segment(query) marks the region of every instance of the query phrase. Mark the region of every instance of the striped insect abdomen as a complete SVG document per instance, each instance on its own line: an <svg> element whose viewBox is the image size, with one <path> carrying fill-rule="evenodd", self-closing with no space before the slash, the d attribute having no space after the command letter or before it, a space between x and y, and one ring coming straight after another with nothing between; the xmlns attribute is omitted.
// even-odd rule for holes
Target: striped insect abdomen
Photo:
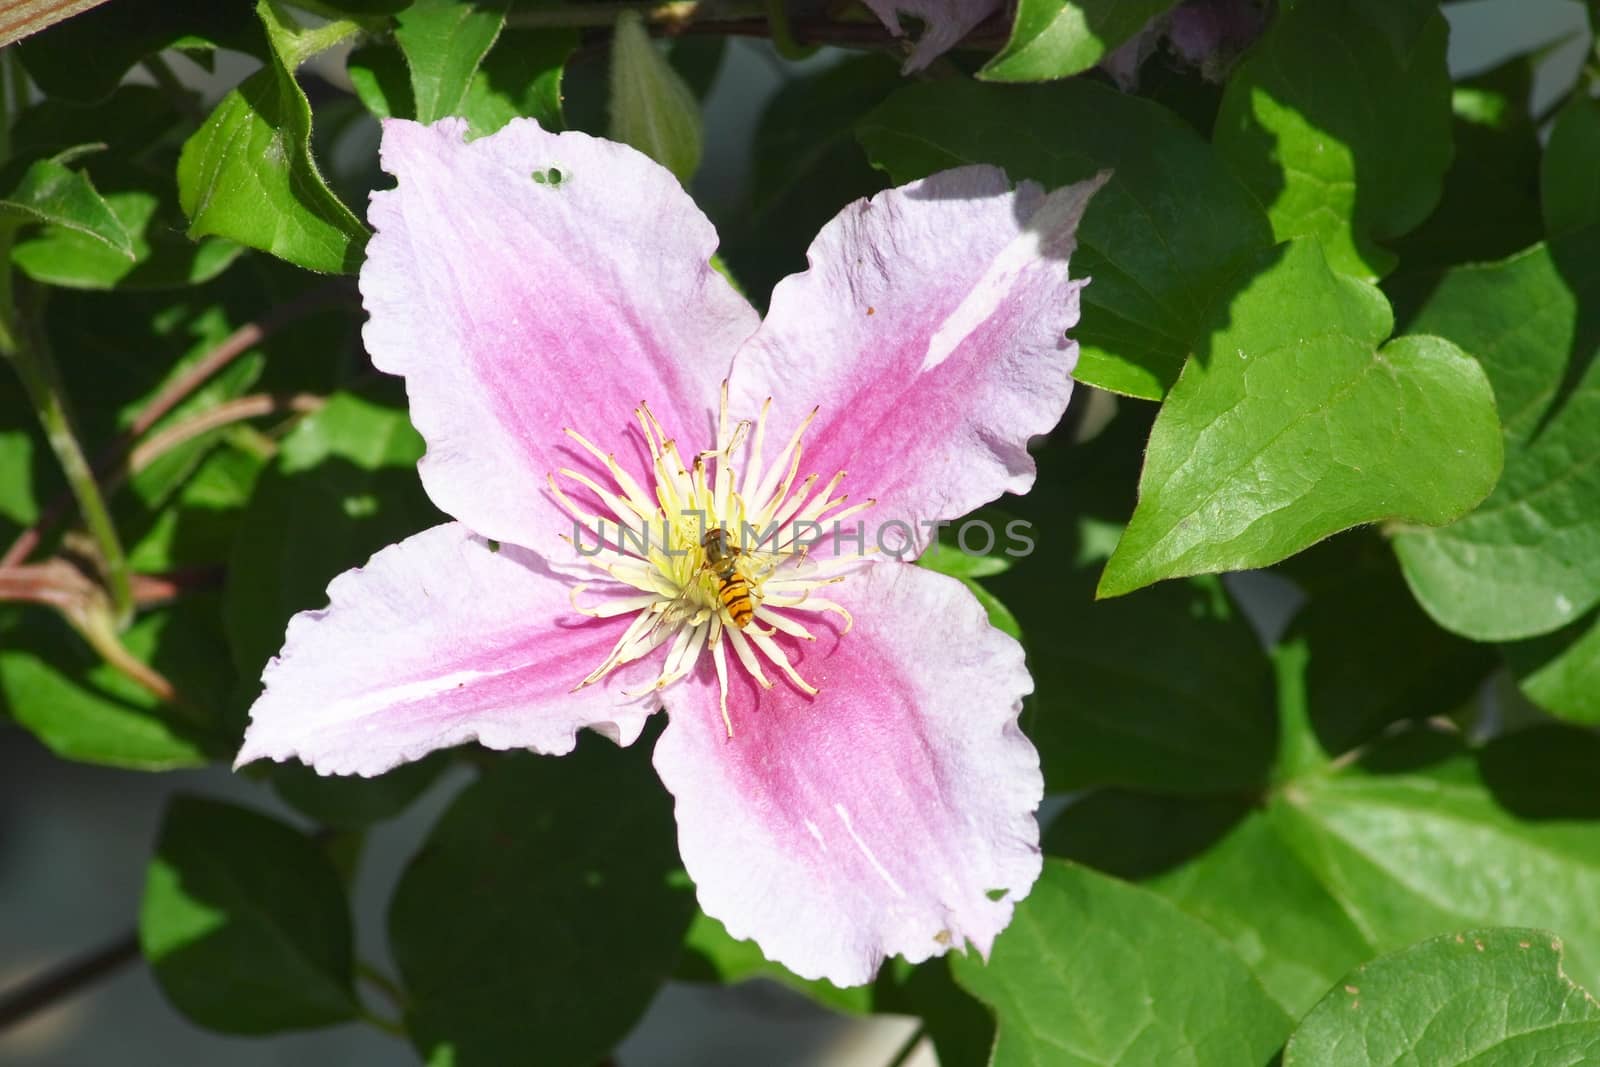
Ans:
<svg viewBox="0 0 1600 1067"><path fill-rule="evenodd" d="M740 629L745 628L753 617L754 611L750 597L748 583L742 575L735 572L722 577L718 589L719 599L728 612L735 626Z"/></svg>

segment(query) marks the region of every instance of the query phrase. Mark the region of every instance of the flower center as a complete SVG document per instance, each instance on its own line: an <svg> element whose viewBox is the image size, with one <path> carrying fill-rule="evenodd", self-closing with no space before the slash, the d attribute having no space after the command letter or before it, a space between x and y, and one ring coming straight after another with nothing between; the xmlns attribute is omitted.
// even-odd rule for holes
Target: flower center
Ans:
<svg viewBox="0 0 1600 1067"><path fill-rule="evenodd" d="M579 598L596 584L580 583L571 593L575 610L596 618L635 616L607 657L574 688L587 686L664 645L668 648L659 677L632 696L662 688L690 674L702 653L710 654L718 680L722 716L730 739L734 731L727 705L728 652L763 689L773 687L763 664L776 668L792 685L813 696L819 691L799 674L777 636L814 641L802 619L807 613L828 612L841 616L847 633L852 621L844 607L820 594L828 586L843 581L866 553L813 558L812 547L835 538L841 521L872 505L871 500L848 507L846 494L835 495L846 475L840 470L821 488L816 473L799 479L803 435L817 413L813 409L769 464L762 461L771 398L755 421L729 421L727 383L723 384L716 446L686 460L643 402L634 413L651 461L645 485L634 478L609 454L570 428L565 433L605 468L605 479L565 467L548 478L554 497L576 522L572 543L586 563L634 592L586 605ZM557 476L584 491L569 495Z"/></svg>

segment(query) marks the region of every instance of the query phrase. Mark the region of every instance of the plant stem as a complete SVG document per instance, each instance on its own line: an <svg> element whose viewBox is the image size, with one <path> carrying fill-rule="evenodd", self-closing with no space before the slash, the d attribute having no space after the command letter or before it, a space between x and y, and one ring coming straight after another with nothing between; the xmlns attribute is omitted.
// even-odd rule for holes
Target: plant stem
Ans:
<svg viewBox="0 0 1600 1067"><path fill-rule="evenodd" d="M130 452L123 473L124 477L139 473L164 454L199 436L232 423L265 415L289 412L309 413L323 406L323 398L308 394L281 396L269 394L252 394L221 403L190 418L176 423L152 435ZM114 474L107 478L108 485L122 479Z"/></svg>
<svg viewBox="0 0 1600 1067"><path fill-rule="evenodd" d="M875 21L834 19L822 14L793 17L785 8L781 20L770 17L777 0L729 0L725 2L694 0L604 0L595 3L559 4L512 11L507 17L506 26L525 29L562 28L609 29L622 12L637 12L651 32L659 35L708 34L772 38L785 56L800 56L811 46L830 45L855 48L901 50L906 39L892 35ZM976 28L964 39L961 45L993 51L1006 41L1010 27L999 15Z"/></svg>
<svg viewBox="0 0 1600 1067"><path fill-rule="evenodd" d="M95 471L103 478L112 477L119 460L133 443L185 399L226 366L280 329L317 310L346 297L350 291L347 283L336 282L310 291L235 331L149 401L126 430L100 455ZM47 506L38 521L19 536L0 558L0 567L15 565L26 559L40 544L46 534L65 518L72 497L64 493Z"/></svg>
<svg viewBox="0 0 1600 1067"><path fill-rule="evenodd" d="M409 998L399 984L372 964L359 959L356 963L356 975L382 992L386 999L403 1015ZM369 1010L363 1010L362 1015L363 1020L384 1031L403 1038L408 1036L404 1024L379 1015Z"/></svg>
<svg viewBox="0 0 1600 1067"><path fill-rule="evenodd" d="M14 306L9 300L0 306L0 354L11 361L38 416L99 553L99 563L119 627L132 619L133 601L126 557L95 475L71 426L64 391L46 341L38 329L18 330Z"/></svg>
<svg viewBox="0 0 1600 1067"><path fill-rule="evenodd" d="M787 5L788 0L765 0L766 12L771 40L775 49L781 57L792 61L805 59L816 52L816 45L805 46L796 41L790 23Z"/></svg>
<svg viewBox="0 0 1600 1067"><path fill-rule="evenodd" d="M403 1010L409 999L405 992L396 981L372 964L363 960L358 960L356 964L356 975L381 991L394 1006Z"/></svg>
<svg viewBox="0 0 1600 1067"><path fill-rule="evenodd" d="M904 1067L921 1043L926 1035L926 1024L919 1022L886 1067Z"/></svg>
<svg viewBox="0 0 1600 1067"><path fill-rule="evenodd" d="M139 956L139 945L136 932L130 931L120 938L89 954L46 973L0 996L0 1031L25 1021L35 1013L75 994L92 983L112 974Z"/></svg>
<svg viewBox="0 0 1600 1067"><path fill-rule="evenodd" d="M637 12L645 23L669 26L682 26L700 17L712 17L702 7L700 0L678 0L635 2L622 1L556 5L514 11L506 17L507 27L528 29L555 28L611 27L623 12ZM715 15L725 18L746 18L763 16L765 9L764 3L727 4L716 9Z"/></svg>
<svg viewBox="0 0 1600 1067"><path fill-rule="evenodd" d="M402 1039L406 1039L408 1034L405 1028L400 1022L382 1017L372 1012L363 1010L360 1015L361 1020L382 1031Z"/></svg>

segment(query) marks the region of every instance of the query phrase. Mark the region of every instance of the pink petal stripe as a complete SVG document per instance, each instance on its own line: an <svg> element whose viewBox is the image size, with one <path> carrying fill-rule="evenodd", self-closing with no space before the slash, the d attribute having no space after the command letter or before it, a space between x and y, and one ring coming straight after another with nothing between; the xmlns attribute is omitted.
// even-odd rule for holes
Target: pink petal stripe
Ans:
<svg viewBox="0 0 1600 1067"><path fill-rule="evenodd" d="M413 421L429 444L420 475L436 505L480 534L565 558L556 537L572 528L545 490L546 475L564 465L592 468L591 460L562 435L569 426L639 467L624 449L635 406L647 400L669 434L682 435L685 450L711 447L718 390L735 350L758 326L755 312L708 263L717 243L714 229L670 173L631 148L578 133L549 134L531 120L516 120L495 134L464 144L465 123L451 118L429 127L395 119L385 122L380 159L399 187L373 195L369 215L376 231L359 281L370 320L363 335L375 366L406 377Z"/></svg>
<svg viewBox="0 0 1600 1067"><path fill-rule="evenodd" d="M472 740L495 749L527 748L556 755L572 750L577 729L591 727L626 745L637 738L650 711L660 702L620 696L650 673L639 664L576 694L571 690L604 658L630 620L623 618L601 621L579 615L570 608L568 581L552 576L534 553L506 544L496 551L459 523L434 527L377 553L366 566L344 573L329 586L330 607L301 613L291 620L282 653L268 665L236 766L258 759L299 759L325 774L375 775L436 750ZM585 603L599 602L604 596L591 589Z"/></svg>
<svg viewBox="0 0 1600 1067"><path fill-rule="evenodd" d="M1083 209L1106 175L1049 193L1026 181L1013 191L1003 172L986 166L948 171L852 204L822 230L808 252L809 270L778 283L765 322L736 358L731 387L736 412L751 414L771 395L777 440L817 405L821 412L808 434L802 473L848 471L843 487L853 502L874 497L878 503L865 517L870 528L901 521L917 531L919 547L929 540L924 522L954 519L1006 492L1023 493L1031 486L1035 468L1026 444L1058 423L1070 396L1077 347L1065 334L1078 320L1080 280L1069 279L1068 267Z"/></svg>
<svg viewBox="0 0 1600 1067"><path fill-rule="evenodd" d="M729 705L736 734L728 739L719 713L716 682L707 664L684 688L667 691L670 723L656 746L654 764L676 799L680 851L705 911L801 976L852 985L869 982L885 955L898 953L915 962L971 942L984 954L1042 868L1034 812L1044 792L1037 753L1016 724L1023 695L1032 689L1019 644L990 626L972 594L953 579L907 565L884 561L838 585L837 598L855 614L855 628L842 638L826 626L815 627L817 643L803 648L799 668L821 691L811 699L783 681L763 692L735 667Z"/></svg>

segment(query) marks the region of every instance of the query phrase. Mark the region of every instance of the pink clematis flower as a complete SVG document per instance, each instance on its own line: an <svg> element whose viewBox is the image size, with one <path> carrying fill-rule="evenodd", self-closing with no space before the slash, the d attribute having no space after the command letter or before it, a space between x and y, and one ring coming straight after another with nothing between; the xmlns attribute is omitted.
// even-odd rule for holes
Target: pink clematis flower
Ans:
<svg viewBox="0 0 1600 1067"><path fill-rule="evenodd" d="M371 198L375 231L360 281L370 319L363 338L377 367L406 377L413 421L429 445L419 473L434 502L456 519L385 549L329 586L329 607L296 615L254 707L239 761L299 758L323 773L374 775L439 748L474 740L491 748L568 753L582 727L629 745L658 707L669 713L653 762L676 802L680 852L705 911L800 975L864 984L889 953L919 961L970 942L985 953L1041 870L1035 810L1043 792L1038 757L1016 722L1030 683L1019 644L990 626L980 605L959 582L875 551L877 531L895 519L925 545L929 522L952 519L1034 478L1026 441L1056 424L1069 398L1080 281L1067 275L1076 225L1100 178L1048 194L985 166L956 169L848 206L814 241L809 270L777 286L765 322L710 264L716 234L670 173L629 148L576 133L550 134L526 119L469 144L457 119L428 126L388 120L380 158L399 186Z"/></svg>

